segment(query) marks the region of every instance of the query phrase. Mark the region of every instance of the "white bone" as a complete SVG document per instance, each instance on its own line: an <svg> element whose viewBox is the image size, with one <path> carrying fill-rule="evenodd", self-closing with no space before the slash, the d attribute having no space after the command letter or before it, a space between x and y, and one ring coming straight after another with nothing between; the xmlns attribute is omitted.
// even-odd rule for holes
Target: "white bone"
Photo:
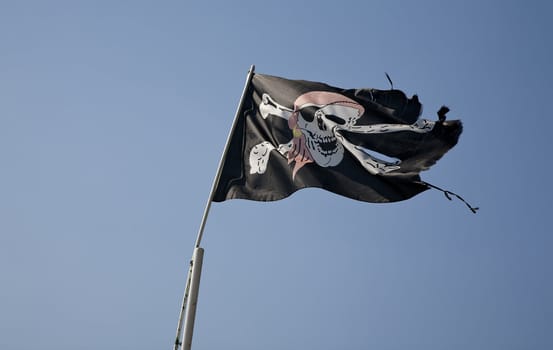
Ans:
<svg viewBox="0 0 553 350"><path fill-rule="evenodd" d="M400 124L378 124L366 125L338 126L338 129L345 130L356 133L365 134L373 134L390 133L404 131L409 131L417 133L428 133L434 128L435 122L423 119L421 119L414 123L410 125Z"/></svg>
<svg viewBox="0 0 553 350"><path fill-rule="evenodd" d="M350 143L340 132L342 129L350 132L362 134L377 134L407 131L418 133L429 133L433 128L435 123L429 120L421 119L411 125L397 124L383 124L361 125L340 125L335 127L335 134L337 138L342 144L361 164L364 168L372 174L377 175L386 174L394 171L400 169L401 160L389 161L383 160L371 154L375 152L360 146Z"/></svg>
<svg viewBox="0 0 553 350"><path fill-rule="evenodd" d="M292 149L293 145L293 141L292 140L286 144L280 144L277 149L269 141L265 141L253 147L250 153L249 159L250 169L250 174L263 174L266 172L267 166L271 151L275 149L282 155L284 156Z"/></svg>
<svg viewBox="0 0 553 350"><path fill-rule="evenodd" d="M261 116L265 119L270 115L276 116L287 120L292 116L293 110L283 106L275 102L268 94L264 93L262 96L262 100L259 106L259 110L261 114Z"/></svg>
<svg viewBox="0 0 553 350"><path fill-rule="evenodd" d="M266 170L268 161L269 159L271 150L276 149L269 141L265 141L255 146L254 146L250 152L249 160L250 168L250 174L264 174Z"/></svg>
<svg viewBox="0 0 553 350"><path fill-rule="evenodd" d="M399 164L402 162L399 160L392 162L382 160L370 155L368 150L360 146L355 145L346 140L337 129L336 136L342 144L360 163L368 172L374 175L378 175L385 174L391 172L400 168Z"/></svg>
<svg viewBox="0 0 553 350"><path fill-rule="evenodd" d="M280 144L277 150L280 154L285 155L293 148L293 142L292 140L286 144Z"/></svg>

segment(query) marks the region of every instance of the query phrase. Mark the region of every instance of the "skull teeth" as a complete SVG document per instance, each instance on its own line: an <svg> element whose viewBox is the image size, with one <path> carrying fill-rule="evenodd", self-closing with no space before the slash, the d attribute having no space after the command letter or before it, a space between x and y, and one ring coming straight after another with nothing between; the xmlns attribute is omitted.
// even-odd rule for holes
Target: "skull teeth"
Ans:
<svg viewBox="0 0 553 350"><path fill-rule="evenodd" d="M317 149L321 154L325 156L329 156L338 152L337 141L336 137L332 135L333 136L325 136L317 135L309 132L309 136L308 142L313 149Z"/></svg>

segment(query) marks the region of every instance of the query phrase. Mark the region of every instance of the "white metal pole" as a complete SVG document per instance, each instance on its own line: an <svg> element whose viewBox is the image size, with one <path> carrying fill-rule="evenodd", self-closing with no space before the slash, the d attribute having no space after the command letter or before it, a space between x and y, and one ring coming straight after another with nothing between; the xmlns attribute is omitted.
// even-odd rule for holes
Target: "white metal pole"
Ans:
<svg viewBox="0 0 553 350"><path fill-rule="evenodd" d="M192 275L193 260L191 260L186 280L185 290L184 292L180 311L178 324L176 334L175 342L172 350L179 350L181 346L181 341L182 329L188 296L189 295L191 275Z"/></svg>
<svg viewBox="0 0 553 350"><path fill-rule="evenodd" d="M182 345L182 350L190 350L192 341L198 295L200 282L201 272L203 260L204 250L203 248L195 248L192 263L192 270L190 282L190 289L186 309L186 315L184 327L184 333Z"/></svg>

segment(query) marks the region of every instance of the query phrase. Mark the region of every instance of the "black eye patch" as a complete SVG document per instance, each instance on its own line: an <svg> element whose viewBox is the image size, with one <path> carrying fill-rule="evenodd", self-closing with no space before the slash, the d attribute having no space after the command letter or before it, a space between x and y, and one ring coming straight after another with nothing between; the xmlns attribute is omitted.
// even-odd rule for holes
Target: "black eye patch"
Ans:
<svg viewBox="0 0 553 350"><path fill-rule="evenodd" d="M310 107L305 107L301 109L301 114L304 120L305 120L308 122L312 122L314 119L315 113L319 108L320 107L312 106L308 106Z"/></svg>

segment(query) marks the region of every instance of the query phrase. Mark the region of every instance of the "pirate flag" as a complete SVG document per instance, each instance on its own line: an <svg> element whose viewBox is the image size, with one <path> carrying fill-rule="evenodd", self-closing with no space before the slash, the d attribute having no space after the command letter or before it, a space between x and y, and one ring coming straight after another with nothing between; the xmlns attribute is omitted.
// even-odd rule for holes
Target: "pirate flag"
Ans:
<svg viewBox="0 0 553 350"><path fill-rule="evenodd" d="M212 200L218 202L236 198L260 201L272 201L282 199L303 188L318 187L360 201L380 203L406 200L434 186L420 180L419 173L431 166L456 144L462 131L462 124L459 120L445 121L446 109L441 108L437 122L418 118L422 107L416 95L409 99L401 90L351 89L342 89L316 82L285 79L256 73L248 86L235 128L230 138L227 155L223 162L221 175Z"/></svg>

